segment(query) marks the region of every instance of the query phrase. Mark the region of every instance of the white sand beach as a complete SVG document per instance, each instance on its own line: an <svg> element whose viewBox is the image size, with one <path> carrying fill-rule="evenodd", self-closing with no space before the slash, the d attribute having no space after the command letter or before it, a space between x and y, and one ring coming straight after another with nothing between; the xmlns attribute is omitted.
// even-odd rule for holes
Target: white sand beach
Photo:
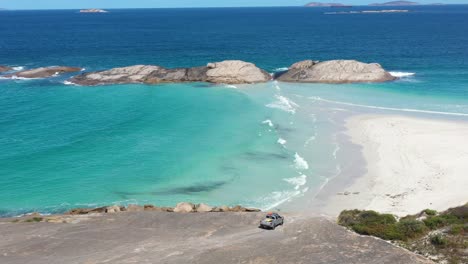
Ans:
<svg viewBox="0 0 468 264"><path fill-rule="evenodd" d="M341 210L354 208L359 209L367 209L391 213L402 216L419 212L427 208L442 210L468 202L468 123L463 121L457 122L398 116L372 115L361 115L350 118L346 123L352 142L362 146L363 153L367 163L367 173L363 176L356 179L353 184L341 193L331 197L326 209L328 213L337 215Z"/></svg>

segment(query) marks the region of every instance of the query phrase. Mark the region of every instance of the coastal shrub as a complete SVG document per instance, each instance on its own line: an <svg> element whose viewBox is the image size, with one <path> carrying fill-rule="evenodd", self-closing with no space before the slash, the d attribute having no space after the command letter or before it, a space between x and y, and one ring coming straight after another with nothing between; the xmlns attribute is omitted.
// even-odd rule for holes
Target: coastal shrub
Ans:
<svg viewBox="0 0 468 264"><path fill-rule="evenodd" d="M427 228L423 222L413 219L403 219L399 221L397 225L397 229L402 233L404 240L407 240L409 238L416 238L422 236L427 230Z"/></svg>
<svg viewBox="0 0 468 264"><path fill-rule="evenodd" d="M356 232L363 235L369 235L379 237L383 239L392 240L404 240L405 238L402 232L398 229L397 222L394 216L390 214L380 214L374 211L346 210L341 213L338 219L339 224L350 228Z"/></svg>
<svg viewBox="0 0 468 264"><path fill-rule="evenodd" d="M41 217L34 217L32 218L28 219L24 222L40 222L44 219Z"/></svg>
<svg viewBox="0 0 468 264"><path fill-rule="evenodd" d="M429 228L432 230L436 229L445 225L445 219L439 216L432 216L434 217L429 217L423 220L424 224Z"/></svg>
<svg viewBox="0 0 468 264"><path fill-rule="evenodd" d="M431 216L435 216L437 213L437 211L436 210L426 209L425 211L424 209L424 213L427 215Z"/></svg>
<svg viewBox="0 0 468 264"><path fill-rule="evenodd" d="M435 245L436 246L444 246L448 244L448 240L442 235L440 234L436 234L431 236L430 235L430 240L431 244Z"/></svg>
<svg viewBox="0 0 468 264"><path fill-rule="evenodd" d="M467 228L468 230L468 226L464 226L463 224L455 224L450 227L450 229L449 233L453 235L459 235L464 233L464 231L465 233Z"/></svg>

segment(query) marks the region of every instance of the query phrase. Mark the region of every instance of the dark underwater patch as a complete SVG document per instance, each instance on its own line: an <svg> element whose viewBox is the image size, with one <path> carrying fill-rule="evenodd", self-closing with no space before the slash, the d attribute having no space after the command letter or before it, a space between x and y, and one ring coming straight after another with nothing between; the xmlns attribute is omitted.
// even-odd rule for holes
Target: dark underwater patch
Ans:
<svg viewBox="0 0 468 264"><path fill-rule="evenodd" d="M249 159L261 161L266 160L277 159L284 160L289 158L289 156L287 154L283 153L278 153L260 152L246 152L243 154L244 158Z"/></svg>
<svg viewBox="0 0 468 264"><path fill-rule="evenodd" d="M204 192L208 192L212 191L221 187L227 183L226 181L221 181L217 182L203 183L189 186L172 188L165 189L157 191L141 192L127 192L119 191L113 192L123 198L128 198L129 196L150 195L166 195L183 194L187 195Z"/></svg>

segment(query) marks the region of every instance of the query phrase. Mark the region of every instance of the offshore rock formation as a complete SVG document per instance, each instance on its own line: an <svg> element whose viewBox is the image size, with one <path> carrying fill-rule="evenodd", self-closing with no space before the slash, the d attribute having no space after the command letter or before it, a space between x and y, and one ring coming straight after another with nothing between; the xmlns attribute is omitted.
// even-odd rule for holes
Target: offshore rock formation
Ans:
<svg viewBox="0 0 468 264"><path fill-rule="evenodd" d="M5 72L13 70L13 68L6 66L4 66L0 65L0 73L3 72Z"/></svg>
<svg viewBox="0 0 468 264"><path fill-rule="evenodd" d="M87 73L73 77L70 81L75 84L92 86L93 85L119 84L142 83L148 84L167 83L192 82L208 82L215 83L236 84L255 83L266 82L272 78L267 72L260 69L251 63L236 60L234 61L226 61L214 63L210 63L205 67L182 68L168 69L160 66L146 65L139 65L112 69L103 71Z"/></svg>
<svg viewBox="0 0 468 264"><path fill-rule="evenodd" d="M378 63L371 63L369 64L353 60L335 60L320 62L310 60L306 60L292 65L287 72L280 74L277 78L278 81L289 82L314 83L349 83L372 82L383 82L397 79L386 71Z"/></svg>
<svg viewBox="0 0 468 264"><path fill-rule="evenodd" d="M21 71L10 74L5 76L6 77L10 77L31 78L45 78L55 76L63 73L76 72L80 71L83 69L77 67L55 66L51 67L43 67L35 69Z"/></svg>

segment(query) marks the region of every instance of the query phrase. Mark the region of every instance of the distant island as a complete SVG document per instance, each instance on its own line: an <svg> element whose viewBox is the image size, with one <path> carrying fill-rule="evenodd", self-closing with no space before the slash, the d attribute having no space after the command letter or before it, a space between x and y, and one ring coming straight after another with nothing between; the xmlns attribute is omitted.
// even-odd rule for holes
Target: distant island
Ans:
<svg viewBox="0 0 468 264"><path fill-rule="evenodd" d="M304 6L309 7L350 7L350 5L345 5L341 3L325 3L315 2L311 2L307 4Z"/></svg>
<svg viewBox="0 0 468 264"><path fill-rule="evenodd" d="M408 10L365 10L361 11L357 11L339 12L325 12L324 14L328 15L345 14L369 14L388 13L404 13L411 12Z"/></svg>
<svg viewBox="0 0 468 264"><path fill-rule="evenodd" d="M390 1L392 2L378 3L368 4L371 6L409 6L420 5L420 4L416 2L406 1Z"/></svg>
<svg viewBox="0 0 468 264"><path fill-rule="evenodd" d="M422 4L417 2L407 1L389 1L391 2L377 3L372 3L368 5L371 6L410 6L429 5L445 5L447 4L440 3L426 4ZM351 5L347 5L342 3L329 3L315 2L311 2L307 4L306 3L305 7L352 7Z"/></svg>
<svg viewBox="0 0 468 264"><path fill-rule="evenodd" d="M79 11L81 12L79 13L107 13L108 11L101 9L84 9Z"/></svg>

